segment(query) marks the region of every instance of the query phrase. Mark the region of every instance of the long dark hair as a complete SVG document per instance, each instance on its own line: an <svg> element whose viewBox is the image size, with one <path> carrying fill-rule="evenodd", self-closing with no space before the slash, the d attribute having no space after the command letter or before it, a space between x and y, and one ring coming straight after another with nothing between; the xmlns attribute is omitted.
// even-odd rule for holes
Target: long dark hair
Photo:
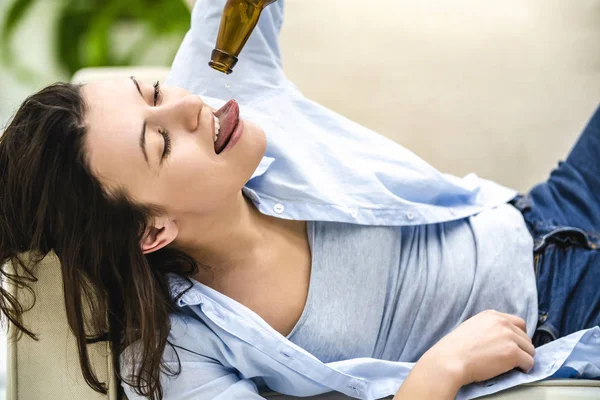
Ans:
<svg viewBox="0 0 600 400"><path fill-rule="evenodd" d="M84 141L86 130L84 115L87 107L78 84L55 83L28 97L18 110L0 138L0 266L0 279L34 295L29 283L36 282L35 271L40 261L51 251L57 255L61 264L67 320L76 338L80 362L85 380L96 391L107 394L106 384L99 381L91 367L86 344L102 341L109 341L113 359L113 368L118 378L134 387L139 394L154 399L162 399L163 393L159 378L161 370L171 375L180 373L171 369L161 360L170 329L168 315L175 310L175 299L169 289L167 273L174 273L185 278L202 266L186 253L173 247L167 247L149 255L142 254L140 243L149 222L163 211L159 207L134 203L123 189L107 191L92 173L87 162ZM17 330L11 330L13 339L19 340L23 333L37 340L36 334L23 325L22 314L28 310L4 287L0 286L0 310ZM131 378L122 376L119 366L119 357L124 349L135 342L144 350L139 354L132 353L127 363L135 373Z"/></svg>

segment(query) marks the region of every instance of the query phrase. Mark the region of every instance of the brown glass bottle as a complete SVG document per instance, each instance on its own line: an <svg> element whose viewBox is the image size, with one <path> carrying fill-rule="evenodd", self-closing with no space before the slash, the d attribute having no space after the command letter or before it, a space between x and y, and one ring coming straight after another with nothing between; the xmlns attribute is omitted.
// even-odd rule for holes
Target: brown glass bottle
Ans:
<svg viewBox="0 0 600 400"><path fill-rule="evenodd" d="M256 25L263 9L268 5L277 0L228 0L224 8L217 40L216 46L212 53L209 65L213 68L226 74L230 74L238 60L238 56Z"/></svg>

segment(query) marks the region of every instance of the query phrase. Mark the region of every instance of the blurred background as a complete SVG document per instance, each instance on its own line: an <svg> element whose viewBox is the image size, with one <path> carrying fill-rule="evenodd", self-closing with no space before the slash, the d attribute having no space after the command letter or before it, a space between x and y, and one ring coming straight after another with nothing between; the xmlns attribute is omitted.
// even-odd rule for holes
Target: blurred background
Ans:
<svg viewBox="0 0 600 400"><path fill-rule="evenodd" d="M90 66L119 66L130 65L169 66L189 26L190 12L184 1L168 0L0 0L0 128L4 128L17 108L27 95L55 81L68 81L77 69ZM0 335L0 400L5 400L6 354L6 342L3 331Z"/></svg>
<svg viewBox="0 0 600 400"><path fill-rule="evenodd" d="M127 0L0 0L1 47L0 80L0 120L5 122L26 95L57 80L68 80L79 68L97 66L156 65L168 66L189 26L189 10L183 0Z"/></svg>
<svg viewBox="0 0 600 400"><path fill-rule="evenodd" d="M406 146L441 171L463 176L472 172L523 192L546 177L558 160L563 159L600 100L600 0L410 0L379 0L364 8L364 0L287 0L281 44L286 74L310 98ZM184 0L0 0L0 128L4 125L27 95L57 80L69 80L78 68L96 66L169 66L189 26L189 12ZM3 400L6 351L5 340L0 340L0 400Z"/></svg>

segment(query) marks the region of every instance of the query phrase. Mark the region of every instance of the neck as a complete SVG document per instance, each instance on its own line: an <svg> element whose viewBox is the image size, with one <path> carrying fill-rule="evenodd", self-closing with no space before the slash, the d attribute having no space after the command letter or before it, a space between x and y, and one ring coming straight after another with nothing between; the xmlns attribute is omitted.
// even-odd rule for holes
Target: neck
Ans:
<svg viewBox="0 0 600 400"><path fill-rule="evenodd" d="M229 203L222 207L220 211L207 216L195 215L189 215L178 220L179 234L175 245L187 252L198 262L211 267L211 271L206 273L202 267L195 278L208 284L216 276L222 276L241 269L246 269L261 265L267 256L273 253L272 249L278 247L277 243L281 243L281 239L286 240L285 231L291 227L294 221L289 221L267 216L258 211L252 202L243 195L241 190Z"/></svg>

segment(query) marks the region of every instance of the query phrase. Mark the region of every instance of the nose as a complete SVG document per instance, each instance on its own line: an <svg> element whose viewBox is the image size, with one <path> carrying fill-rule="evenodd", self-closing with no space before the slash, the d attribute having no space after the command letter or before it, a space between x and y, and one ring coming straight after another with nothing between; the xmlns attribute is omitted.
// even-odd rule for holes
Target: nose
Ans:
<svg viewBox="0 0 600 400"><path fill-rule="evenodd" d="M200 115L204 107L204 103L199 96L192 94L187 94L175 100L167 102L166 104L160 105L157 109L159 119L163 121L159 123L166 125L164 128L168 130L169 128L173 129L179 127L190 132L194 132L198 129L200 122Z"/></svg>

